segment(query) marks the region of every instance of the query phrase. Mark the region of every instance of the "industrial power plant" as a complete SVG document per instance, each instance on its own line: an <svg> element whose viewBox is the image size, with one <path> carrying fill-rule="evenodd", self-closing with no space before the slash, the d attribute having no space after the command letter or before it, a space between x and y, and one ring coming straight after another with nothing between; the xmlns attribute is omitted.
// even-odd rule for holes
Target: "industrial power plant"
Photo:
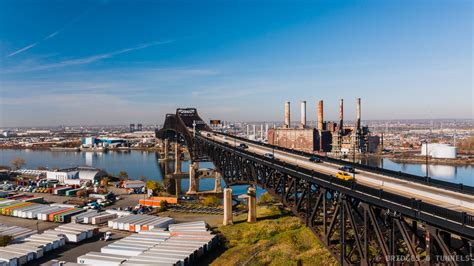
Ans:
<svg viewBox="0 0 474 266"><path fill-rule="evenodd" d="M339 122L334 122L324 121L324 107L323 100L318 100L317 115L317 128L308 127L306 116L306 101L301 101L300 110L300 121L297 127L291 127L290 113L290 101L285 102L284 115L284 122L283 127L268 129L268 143L274 145L312 153L319 152L330 153L336 155L359 154L370 152L374 152L378 147L380 141L378 136L371 136L368 127L361 124L361 99L357 97L357 117L354 125L344 125L344 116L343 99L340 99L339 106Z"/></svg>

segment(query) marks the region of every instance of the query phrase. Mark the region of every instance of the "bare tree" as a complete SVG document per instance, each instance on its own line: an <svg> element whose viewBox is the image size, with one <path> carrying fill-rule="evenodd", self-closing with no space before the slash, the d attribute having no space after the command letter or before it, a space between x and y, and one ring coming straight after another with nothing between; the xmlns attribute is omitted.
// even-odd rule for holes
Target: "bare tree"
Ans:
<svg viewBox="0 0 474 266"><path fill-rule="evenodd" d="M13 158L10 162L14 169L17 170L23 167L26 163L25 159L24 159L20 157L15 157L17 158Z"/></svg>

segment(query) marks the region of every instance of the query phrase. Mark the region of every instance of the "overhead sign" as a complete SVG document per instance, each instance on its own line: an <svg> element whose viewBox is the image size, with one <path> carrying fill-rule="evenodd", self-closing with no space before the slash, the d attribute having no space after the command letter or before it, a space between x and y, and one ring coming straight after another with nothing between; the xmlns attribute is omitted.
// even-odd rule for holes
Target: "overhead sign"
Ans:
<svg viewBox="0 0 474 266"><path fill-rule="evenodd" d="M221 124L221 120L210 120L210 124L213 125L220 125Z"/></svg>

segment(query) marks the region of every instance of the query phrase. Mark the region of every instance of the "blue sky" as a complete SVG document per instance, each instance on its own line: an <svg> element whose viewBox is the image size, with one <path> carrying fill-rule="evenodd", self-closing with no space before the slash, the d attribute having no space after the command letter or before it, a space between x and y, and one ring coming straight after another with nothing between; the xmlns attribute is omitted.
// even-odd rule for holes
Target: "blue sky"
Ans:
<svg viewBox="0 0 474 266"><path fill-rule="evenodd" d="M325 119L337 120L338 98L345 98L345 117L352 120L355 115L355 98L362 97L362 119L457 118L473 118L473 58L472 54L473 16L472 1L411 1L405 0L329 1L36 1L0 1L0 127L94 124L162 123L165 113L173 112L178 107L197 107L203 117L235 121L280 121L283 116L283 102L292 101L292 120L298 120L300 100L308 101L308 119L316 120L316 101L320 98L325 101Z"/></svg>

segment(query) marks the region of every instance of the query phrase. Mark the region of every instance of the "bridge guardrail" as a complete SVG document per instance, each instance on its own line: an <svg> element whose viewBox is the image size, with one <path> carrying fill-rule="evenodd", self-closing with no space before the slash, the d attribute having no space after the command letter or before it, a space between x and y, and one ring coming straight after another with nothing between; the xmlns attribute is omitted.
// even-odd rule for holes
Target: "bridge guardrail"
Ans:
<svg viewBox="0 0 474 266"><path fill-rule="evenodd" d="M327 175L319 172L316 177L313 175L314 171L304 168L297 167L290 164L283 164L283 162L276 160L276 162L261 155L251 153L246 150L240 150L238 151L248 156L256 158L271 164L281 165L296 172L301 172L309 176L322 179L332 184L336 184L380 199L392 202L418 212L422 212L464 225L474 227L474 216L466 213L448 209L418 200L413 198L409 198L396 194L357 183L353 184L350 182L338 179L331 175ZM218 143L218 144L223 146L226 144ZM373 204L377 205L380 204L376 202ZM205 139L206 141L210 141L209 139Z"/></svg>
<svg viewBox="0 0 474 266"><path fill-rule="evenodd" d="M314 155L318 156L324 161L340 164L345 165L343 164L355 165L356 168L368 171L384 174L391 177L396 178L440 188L457 192L461 192L467 194L474 195L474 187L472 186L465 185L461 183L453 183L428 177L424 177L383 168L366 165L365 164L353 163L346 161L329 157L296 150L273 145L256 141L225 133L218 133L221 134L238 139L244 141L249 142L269 148L295 154L296 155L304 156L308 157Z"/></svg>

